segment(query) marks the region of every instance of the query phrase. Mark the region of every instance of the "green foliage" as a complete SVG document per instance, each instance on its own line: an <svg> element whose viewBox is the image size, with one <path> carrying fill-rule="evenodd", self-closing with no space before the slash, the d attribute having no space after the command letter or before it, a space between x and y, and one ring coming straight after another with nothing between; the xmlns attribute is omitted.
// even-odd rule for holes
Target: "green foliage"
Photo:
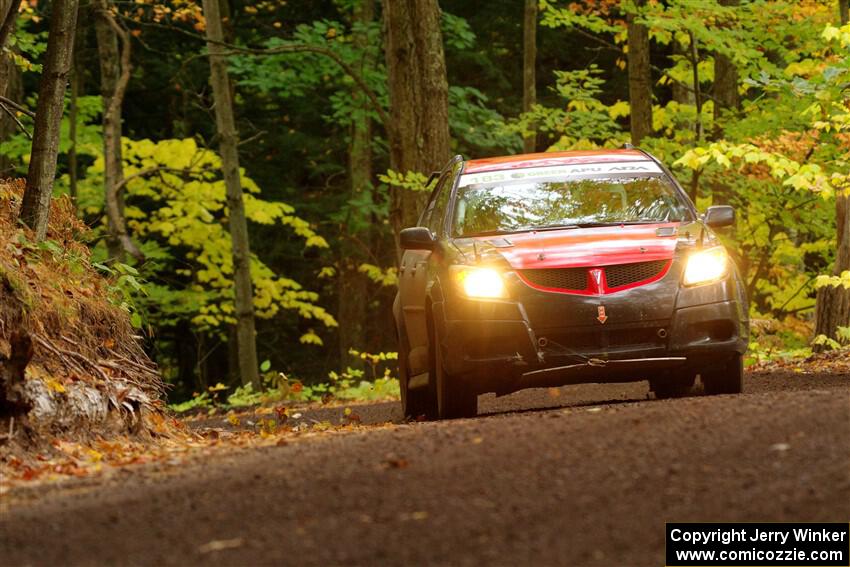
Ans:
<svg viewBox="0 0 850 567"><path fill-rule="evenodd" d="M442 16L442 24L441 29L445 46L450 49L461 50L467 50L473 48L476 40L476 36L469 24L465 19L455 16L447 12L443 11Z"/></svg>
<svg viewBox="0 0 850 567"><path fill-rule="evenodd" d="M148 322L157 326L170 326L188 317L199 330L215 330L234 323L231 241L226 227L227 215L225 187L220 175L221 164L217 154L198 147L193 139L159 141L123 139L125 175L128 180L126 213L129 227L136 237L143 240L147 261L143 268L147 279L153 282L138 302L146 307ZM318 294L305 289L295 281L273 272L256 254L252 254L251 266L256 314L262 318L271 318L283 310L293 311L300 317L331 327L336 325L334 318L317 304ZM262 225L276 225L302 239L305 247L326 248L327 242L286 203L262 200L258 186L243 171L242 180L246 216L251 222ZM87 176L80 186L80 204L84 211L95 215L99 209L99 188L102 184L103 159L99 156L87 171ZM312 330L301 335L304 343L321 344L321 340Z"/></svg>
<svg viewBox="0 0 850 567"><path fill-rule="evenodd" d="M270 361L265 361L261 367L266 390L255 392L250 384L237 387L222 400L219 395L229 389L221 383L217 384L200 393L195 393L189 400L168 406L171 410L180 413L201 409L211 411L224 410L261 404L285 402L328 402L332 400L369 401L399 398L399 382L392 374L392 368L397 357L395 352L367 353L352 349L348 352L358 360L368 365L369 377L363 369L349 367L340 372L331 371L328 375L328 381L306 385L297 380L291 380L283 374L272 371Z"/></svg>
<svg viewBox="0 0 850 567"><path fill-rule="evenodd" d="M497 151L518 152L522 146L522 138L506 128L506 120L497 112L487 107L488 98L485 94L473 87L464 87L452 85L449 89L449 118L451 130L454 137L453 143L458 153L465 150L479 152Z"/></svg>
<svg viewBox="0 0 850 567"><path fill-rule="evenodd" d="M838 327L837 332L837 340L822 334L816 336L812 342L812 345L819 345L828 347L829 349L836 350L848 345L850 345L850 326L846 326L844 327Z"/></svg>
<svg viewBox="0 0 850 567"><path fill-rule="evenodd" d="M230 68L240 85L257 91L268 97L272 96L287 99L307 96L312 97L323 90L329 102L329 112L324 115L325 121L332 126L350 126L353 118L361 116L364 111L374 120L380 119L374 110L365 107L363 95L359 92L352 78L344 74L336 62L324 55L306 52L295 52L261 57L247 56L235 56L230 59ZM366 26L359 24L349 26L337 21L321 20L297 26L291 39L271 38L264 42L263 47L270 49L299 45L319 46L331 49L358 72L369 87L387 107L386 74L382 62L383 58L378 49L380 45L380 27L376 22ZM354 32L366 34L368 48L364 52L352 42ZM363 66L364 59L369 63Z"/></svg>
<svg viewBox="0 0 850 567"><path fill-rule="evenodd" d="M100 122L99 118L102 111L102 99L98 96L84 96L78 98L77 133L77 152L79 156L85 156L92 159L102 153L102 139ZM17 164L16 172L20 175L26 175L31 145L30 139L20 131L8 139L0 141L0 154L4 155L13 163ZM66 103L65 110L60 126L59 159L65 159L72 145L70 138L70 118L68 104ZM63 193L67 192L68 179L66 175L57 180L57 193Z"/></svg>
<svg viewBox="0 0 850 567"><path fill-rule="evenodd" d="M827 286L836 287L842 286L845 289L850 289L850 271L843 271L840 275L836 276L823 275L819 275L816 279L814 284L816 288L827 287Z"/></svg>
<svg viewBox="0 0 850 567"><path fill-rule="evenodd" d="M389 169L386 174L380 174L378 177L380 181L392 187L418 192L429 192L433 189L433 185L427 185L428 178L424 173L411 171L400 173Z"/></svg>
<svg viewBox="0 0 850 567"><path fill-rule="evenodd" d="M17 19L14 31L9 38L3 50L11 54L13 62L24 72L38 73L42 72L42 65L36 61L46 51L47 43L47 31L43 29L36 31L41 18L35 11L34 4L24 3Z"/></svg>
<svg viewBox="0 0 850 567"><path fill-rule="evenodd" d="M545 133L554 142L550 149L555 150L583 149L611 145L620 145L626 138L621 125L616 120L629 115L629 104L620 100L608 106L600 100L605 82L602 77L603 73L595 64L588 68L572 71L555 71L556 83L554 90L565 103L560 107L547 107L539 104L534 106L530 112L522 114L519 118L509 121L505 127L505 131L525 135L535 131Z"/></svg>
<svg viewBox="0 0 850 567"><path fill-rule="evenodd" d="M199 394L195 394L188 400L179 403L169 404L169 409L177 413L183 413L198 409L204 409L211 408L213 405L209 395L205 392Z"/></svg>
<svg viewBox="0 0 850 567"><path fill-rule="evenodd" d="M111 278L109 287L112 297L117 298L116 302L119 306L130 314L131 324L137 328L143 327L143 314L138 310L136 298L148 295L146 283L140 280L139 273L133 266L119 262L108 265L103 263L93 262L92 266Z"/></svg>
<svg viewBox="0 0 850 567"><path fill-rule="evenodd" d="M358 271L365 274L372 281L382 286L391 287L397 286L398 282L398 270L394 267L383 269L377 266L367 263L363 263L358 267Z"/></svg>
<svg viewBox="0 0 850 567"><path fill-rule="evenodd" d="M811 266L813 258L820 258L814 265L826 267L835 248L833 207L824 205L850 186L848 171L850 147L846 133L850 128L848 119L846 85L850 77L850 58L846 52L847 33L827 25L821 35L826 42L811 47L821 62L815 64L798 51L795 60L772 76L764 72L756 85L767 93L760 99L746 103L746 117L724 126L728 139L699 146L685 152L673 165L698 172L707 183L731 188L737 204L747 212L741 216L748 229L737 235L745 267L750 267L751 291L756 306L777 314L814 305L805 290L825 285L847 285L846 278L818 274ZM784 118L781 124L775 122L778 108Z"/></svg>

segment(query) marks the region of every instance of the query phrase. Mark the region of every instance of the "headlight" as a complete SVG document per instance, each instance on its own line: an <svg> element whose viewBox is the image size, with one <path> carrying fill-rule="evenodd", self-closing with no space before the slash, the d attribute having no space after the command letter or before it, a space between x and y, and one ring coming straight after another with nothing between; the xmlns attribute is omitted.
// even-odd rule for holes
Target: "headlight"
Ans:
<svg viewBox="0 0 850 567"><path fill-rule="evenodd" d="M466 295L472 298L502 298L507 296L503 280L501 275L497 270L490 268L478 268L458 266L455 271L455 278Z"/></svg>
<svg viewBox="0 0 850 567"><path fill-rule="evenodd" d="M684 285L693 285L712 282L720 280L727 274L728 266L728 255L723 247L718 247L692 253L688 258L684 276Z"/></svg>

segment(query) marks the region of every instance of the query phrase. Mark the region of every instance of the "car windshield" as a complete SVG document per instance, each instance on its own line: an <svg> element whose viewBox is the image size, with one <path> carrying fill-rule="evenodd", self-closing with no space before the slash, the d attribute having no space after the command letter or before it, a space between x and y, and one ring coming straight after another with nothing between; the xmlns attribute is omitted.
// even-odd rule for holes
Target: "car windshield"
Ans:
<svg viewBox="0 0 850 567"><path fill-rule="evenodd" d="M690 210L678 191L655 164L640 168L649 171L631 172L635 167L626 167L624 172L611 167L597 168L605 171L599 174L586 167L577 170L575 166L558 168L531 168L483 174L467 174L461 177L454 209L453 225L455 236L508 233L551 228L596 226L684 221L690 217Z"/></svg>

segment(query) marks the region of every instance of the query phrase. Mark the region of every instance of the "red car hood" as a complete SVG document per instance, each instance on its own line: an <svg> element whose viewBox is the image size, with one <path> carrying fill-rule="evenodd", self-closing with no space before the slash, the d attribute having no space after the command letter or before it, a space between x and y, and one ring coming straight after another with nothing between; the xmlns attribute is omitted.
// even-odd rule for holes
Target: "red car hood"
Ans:
<svg viewBox="0 0 850 567"><path fill-rule="evenodd" d="M607 227L556 230L510 234L503 237L477 237L478 246L492 246L516 269L575 267L591 267L647 261L672 259L678 240L677 231L668 228L659 235L658 229L667 227L678 228L680 222L645 225L626 225Z"/></svg>

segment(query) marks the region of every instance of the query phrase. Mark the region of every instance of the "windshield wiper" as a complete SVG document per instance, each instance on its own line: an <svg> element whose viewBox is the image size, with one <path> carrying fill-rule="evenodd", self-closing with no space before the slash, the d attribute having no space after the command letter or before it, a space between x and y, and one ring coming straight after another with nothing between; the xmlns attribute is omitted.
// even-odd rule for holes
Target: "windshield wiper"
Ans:
<svg viewBox="0 0 850 567"><path fill-rule="evenodd" d="M526 232L564 229L579 228L579 226L574 224L568 225L551 225L529 226L520 227L512 229L500 229L481 231L469 234L463 234L462 237L469 237L492 236L511 234Z"/></svg>
<svg viewBox="0 0 850 567"><path fill-rule="evenodd" d="M496 236L500 235L513 234L519 232L521 232L525 229L497 229L493 230L480 231L476 232L467 234L467 233L462 234L461 237L466 238L486 236Z"/></svg>
<svg viewBox="0 0 850 567"><path fill-rule="evenodd" d="M552 224L548 225L541 225L522 227L516 231L543 231L554 230L571 229L580 228L582 225L574 224Z"/></svg>
<svg viewBox="0 0 850 567"><path fill-rule="evenodd" d="M576 226L583 228L604 227L610 226L631 225L654 224L658 224L668 222L677 222L675 221L643 220L632 220L630 221L620 221L598 222L579 223Z"/></svg>

